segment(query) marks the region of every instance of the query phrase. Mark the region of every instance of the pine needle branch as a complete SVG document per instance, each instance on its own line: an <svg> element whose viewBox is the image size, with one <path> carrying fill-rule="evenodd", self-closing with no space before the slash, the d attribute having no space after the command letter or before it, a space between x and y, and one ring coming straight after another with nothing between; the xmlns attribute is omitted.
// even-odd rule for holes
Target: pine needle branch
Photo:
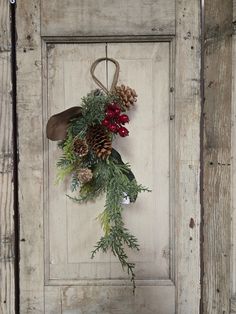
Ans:
<svg viewBox="0 0 236 314"><path fill-rule="evenodd" d="M98 251L106 252L111 251L117 257L121 264L122 268L126 269L133 286L133 291L135 291L135 264L129 261L126 251L127 247L134 250L139 251L138 239L125 227L122 216L123 208L122 201L126 195L134 203L139 193L151 190L143 186L138 184L129 164L123 162L119 153L113 148L110 157L105 160L99 158L90 150L86 156L78 157L73 150L75 136L85 140L88 128L101 123L105 116L105 109L108 104L113 101L117 101L117 97L113 95L107 95L97 90L90 93L82 99L81 108L81 115L79 119L73 119L67 131L67 138L58 145L63 152L62 157L57 161L58 175L58 179L61 180L67 175L71 175L71 187L72 193L79 188L79 197L67 196L75 202L82 203L95 200L99 196L105 192L106 198L104 210L98 217L102 227L104 234L96 244L90 258L94 258ZM89 182L80 182L78 178L78 171L88 168L92 172L93 176Z"/></svg>

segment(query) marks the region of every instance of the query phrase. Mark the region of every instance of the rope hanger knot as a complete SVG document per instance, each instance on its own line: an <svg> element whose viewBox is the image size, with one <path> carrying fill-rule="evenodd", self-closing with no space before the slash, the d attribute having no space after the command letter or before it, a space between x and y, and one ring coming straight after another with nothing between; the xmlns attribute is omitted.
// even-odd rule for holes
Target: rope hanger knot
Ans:
<svg viewBox="0 0 236 314"><path fill-rule="evenodd" d="M94 61L92 65L91 64L90 72L93 79L98 86L107 94L112 93L117 85L120 70L120 66L119 63L115 59L104 57L105 58L100 58ZM115 64L115 72L113 78L113 79L110 90L108 90L100 80L96 77L94 73L96 68L99 63L103 62L104 61L109 61Z"/></svg>

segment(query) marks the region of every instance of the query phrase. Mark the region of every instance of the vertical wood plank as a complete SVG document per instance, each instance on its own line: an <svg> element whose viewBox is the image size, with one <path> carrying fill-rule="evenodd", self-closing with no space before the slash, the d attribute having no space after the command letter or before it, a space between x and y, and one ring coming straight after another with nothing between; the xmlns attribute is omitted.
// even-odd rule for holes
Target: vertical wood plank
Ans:
<svg viewBox="0 0 236 314"><path fill-rule="evenodd" d="M231 151L232 155L231 180L232 184L231 190L232 208L232 216L231 249L231 271L230 269L231 275L231 299L231 309L232 313L236 311L236 302L235 298L236 292L236 275L235 277L236 271L236 200L234 191L236 190L236 119L235 121L236 113L236 56L236 36L233 34L232 47L232 115L232 130L231 134L232 134L231 142L232 147Z"/></svg>
<svg viewBox="0 0 236 314"><path fill-rule="evenodd" d="M233 24L235 24L236 16L236 0L233 0Z"/></svg>
<svg viewBox="0 0 236 314"><path fill-rule="evenodd" d="M43 170L42 108L41 77L41 49L40 26L40 0L25 0L18 2L16 10L16 24L18 36L17 49L17 61L18 65L17 78L17 100L19 135L19 205L21 226L20 227L20 241L21 239L20 252L21 257L20 270L21 277L20 286L21 295L20 302L21 304L20 313L31 313L38 314L44 313L44 281L43 248Z"/></svg>
<svg viewBox="0 0 236 314"><path fill-rule="evenodd" d="M193 0L181 0L176 2L176 64L175 87L175 120L176 136L175 140L176 154L175 158L177 162L175 187L176 197L175 207L177 236L176 241L177 262L176 269L176 281L177 291L176 295L177 313L186 314L199 314L200 286L200 213L199 180L200 164L200 116L201 112L200 97L200 2Z"/></svg>
<svg viewBox="0 0 236 314"><path fill-rule="evenodd" d="M231 212L230 189L231 141L231 88L232 54L232 24L233 0L205 0L205 43L204 52L205 64L204 68L205 74L205 93L204 116L204 177L203 181L204 223L204 245L203 249L204 265L203 298L203 311L210 314L229 313L230 285L230 229L231 223L230 218Z"/></svg>
<svg viewBox="0 0 236 314"><path fill-rule="evenodd" d="M11 66L10 62L11 58L10 54L11 49L10 34L10 21L9 2L4 0L0 0L0 73L0 97L1 101L0 114L0 192L0 274L0 313L9 314L14 314L14 254L13 250L14 242L13 206L13 184L12 179L13 175L12 164L13 157L12 144L12 110L11 87Z"/></svg>

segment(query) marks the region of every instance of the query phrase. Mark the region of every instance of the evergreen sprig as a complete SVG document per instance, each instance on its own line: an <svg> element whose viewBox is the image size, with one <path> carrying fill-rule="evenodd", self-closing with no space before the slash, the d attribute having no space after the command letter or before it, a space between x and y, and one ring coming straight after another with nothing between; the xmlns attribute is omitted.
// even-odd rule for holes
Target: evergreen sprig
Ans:
<svg viewBox="0 0 236 314"><path fill-rule="evenodd" d="M119 163L111 157L104 161L100 161L98 162L94 171L95 176L92 181L84 185L81 189L79 198L74 198L72 199L78 202L86 202L95 198L99 195L104 192L106 193L106 199L104 211L98 216L105 235L98 241L92 253L92 259L99 250L106 253L110 249L115 256L117 256L123 268L127 267L128 274L130 274L133 285L133 291L135 288L135 284L134 263L129 262L127 254L125 252L125 245L132 249L139 250L139 247L137 238L131 234L127 228L125 228L122 216L123 207L121 202L127 193L131 200L136 198L138 193L145 191L150 191L149 189L137 184L136 179L130 180L127 175L130 171L130 166L127 164L121 164Z"/></svg>
<svg viewBox="0 0 236 314"><path fill-rule="evenodd" d="M81 112L82 116L78 119L74 119L73 122L70 127L70 133L74 135L74 136L78 135L82 138L84 138L86 134L87 130L89 126L93 126L101 123L105 116L105 108L107 104L117 99L117 97L113 95L107 95L98 90L95 90L90 93L85 97L82 98L81 108Z"/></svg>
<svg viewBox="0 0 236 314"><path fill-rule="evenodd" d="M123 268L127 268L128 274L130 274L133 285L133 292L135 289L135 284L134 263L129 262L127 254L125 252L125 245L132 249L139 250L139 247L137 238L131 234L127 228L125 228L122 216L123 208L121 204L125 194L127 193L130 198L143 191L148 191L148 189L137 184L135 179L131 182L126 175L130 169L129 165L125 164L119 164L110 159L109 160L107 166L109 172L106 190L106 199L105 208L100 218L101 223L105 234L96 245L94 250L92 252L92 259L99 250L106 252L110 248L113 254L117 256ZM132 195L129 195L129 191L132 191Z"/></svg>
<svg viewBox="0 0 236 314"><path fill-rule="evenodd" d="M58 180L62 180L66 176L71 175L71 191L73 192L79 189L79 196L75 197L67 196L78 203L88 202L95 199L100 195L106 193L106 199L104 209L102 213L97 217L100 221L104 234L96 244L92 252L91 259L95 256L98 251L107 252L110 250L119 260L123 268L126 268L133 285L133 292L135 289L135 274L134 272L135 264L129 261L125 249L127 247L139 251L138 239L125 227L122 217L122 213L124 209L122 202L125 196L129 197L130 201L134 202L140 192L151 190L138 184L132 172L129 164L123 162L121 156L116 150L112 149L111 155L105 160L100 159L90 150L86 156L82 157L78 157L74 152L73 145L75 137L85 138L88 127L99 124L104 118L105 109L108 103L117 99L112 95L106 95L99 91L94 91L82 99L81 110L83 115L78 119L72 120L68 130L66 139L58 145L63 152L62 156L57 163L58 171ZM79 182L78 175L78 170L86 168L90 169L94 175L89 182Z"/></svg>

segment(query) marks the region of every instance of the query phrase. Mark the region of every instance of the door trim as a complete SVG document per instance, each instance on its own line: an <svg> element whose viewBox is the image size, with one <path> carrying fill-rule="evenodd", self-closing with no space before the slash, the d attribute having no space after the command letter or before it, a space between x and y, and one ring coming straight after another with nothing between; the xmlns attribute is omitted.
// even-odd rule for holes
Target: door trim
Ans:
<svg viewBox="0 0 236 314"><path fill-rule="evenodd" d="M169 188L170 192L170 205L169 209L170 215L169 223L170 231L170 253L170 268L169 272L170 278L169 280L136 280L136 285L139 286L175 286L176 262L176 251L175 244L176 226L175 222L176 218L175 209L175 196L174 192L176 163L175 158L175 109L174 88L175 48L175 36L147 36L135 36L105 36L95 37L91 36L87 37L56 37L42 37L42 56L43 86L42 90L43 100L43 120L45 124L48 119L47 110L48 103L47 94L47 82L46 78L48 77L47 55L49 50L57 44L76 44L117 43L143 43L147 42L165 43L165 42L169 43L170 60L169 61L170 68L169 73L169 82L170 86L169 99L169 127L170 135L169 139L170 151L170 184ZM71 280L49 279L49 269L45 266L44 280L46 285L75 285L73 286L96 285L114 286L125 285L131 285L131 283L125 283L121 280L98 280ZM44 233L49 240L48 220L47 195L47 180L45 180L44 189ZM46 177L47 173L48 147L48 141L45 135L44 137L44 163L44 176ZM49 265L49 253L48 248L46 245L44 248L46 262L45 264ZM46 125L43 124L45 129Z"/></svg>

